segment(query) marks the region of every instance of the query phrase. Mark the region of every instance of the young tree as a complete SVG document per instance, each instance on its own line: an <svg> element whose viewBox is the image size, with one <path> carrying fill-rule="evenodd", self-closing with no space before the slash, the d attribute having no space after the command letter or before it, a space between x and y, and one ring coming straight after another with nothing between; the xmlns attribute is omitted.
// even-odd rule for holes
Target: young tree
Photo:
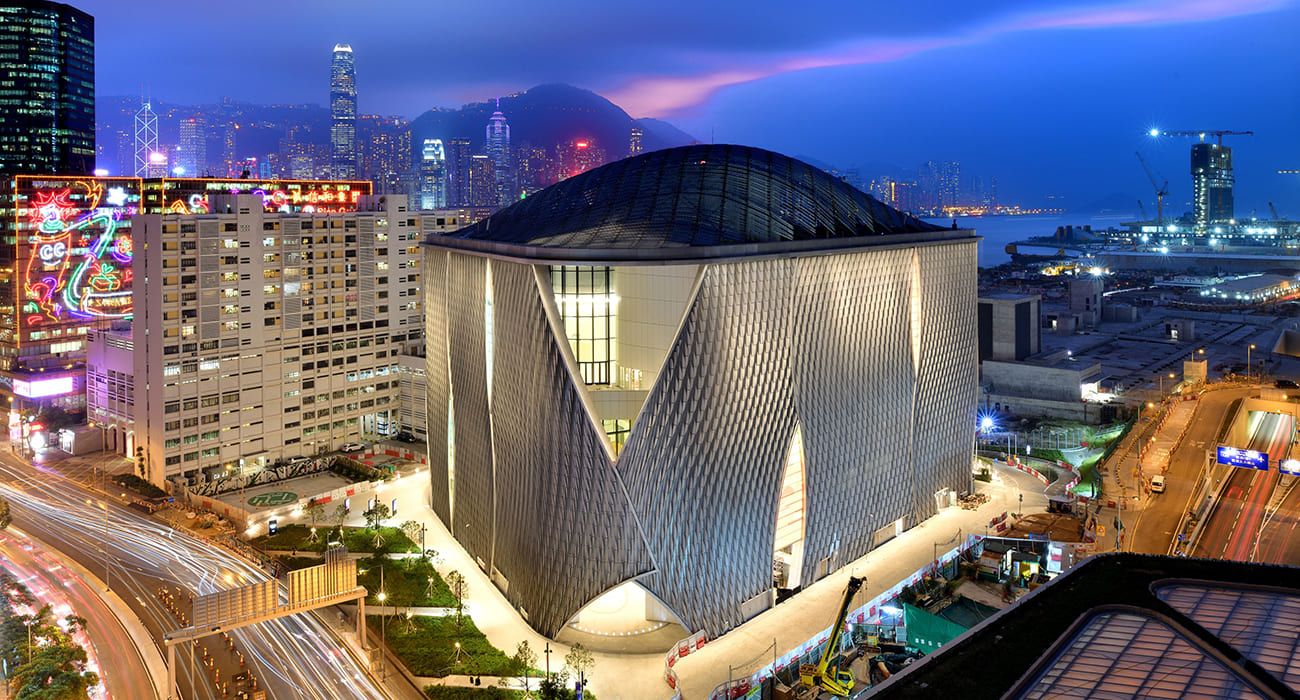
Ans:
<svg viewBox="0 0 1300 700"><path fill-rule="evenodd" d="M519 667L518 673L524 685L524 690L526 695L530 694L530 676L532 667L537 663L537 653L532 650L527 640L523 640L517 645L516 652L512 659Z"/></svg>
<svg viewBox="0 0 1300 700"><path fill-rule="evenodd" d="M463 607L463 599L466 587L466 582L464 576L454 569L446 575L445 580L451 592L456 599L458 608Z"/></svg>
<svg viewBox="0 0 1300 700"><path fill-rule="evenodd" d="M377 548L382 546L384 540L379 530L380 523L390 517L391 513L388 505L377 502L375 506L363 512L367 528L375 532L374 546Z"/></svg>
<svg viewBox="0 0 1300 700"><path fill-rule="evenodd" d="M339 541L344 541L343 534L343 525L349 514L346 504L340 503L335 509L333 513L333 521L339 532L338 537Z"/></svg>
<svg viewBox="0 0 1300 700"><path fill-rule="evenodd" d="M311 529L308 541L316 541L318 536L316 530L318 521L324 517L325 510L324 505L313 498L308 503L303 510L310 523Z"/></svg>
<svg viewBox="0 0 1300 700"><path fill-rule="evenodd" d="M413 543L417 542L423 527L420 523L414 520L407 520L400 525L401 530ZM406 562L409 569L410 560L409 556Z"/></svg>
<svg viewBox="0 0 1300 700"><path fill-rule="evenodd" d="M464 607L464 603L463 599L466 591L466 582L464 576L454 569L446 575L445 580L451 592L456 600L456 621L457 641L459 641L462 624L462 616Z"/></svg>
<svg viewBox="0 0 1300 700"><path fill-rule="evenodd" d="M565 657L565 663L567 667L573 671L585 688L585 675L593 669L594 665L594 659L590 651L586 649L581 643L574 643L570 651Z"/></svg>
<svg viewBox="0 0 1300 700"><path fill-rule="evenodd" d="M7 500L0 498L0 530L4 530L11 524L12 520L9 504Z"/></svg>

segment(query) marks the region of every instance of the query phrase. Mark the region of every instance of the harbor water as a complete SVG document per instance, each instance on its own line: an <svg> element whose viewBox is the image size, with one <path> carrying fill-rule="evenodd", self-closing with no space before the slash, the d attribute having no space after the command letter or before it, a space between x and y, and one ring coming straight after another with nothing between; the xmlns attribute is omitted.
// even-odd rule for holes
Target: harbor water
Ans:
<svg viewBox="0 0 1300 700"><path fill-rule="evenodd" d="M991 267L1010 262L1010 255L1005 251L1006 245L1034 237L1051 237L1058 227L1067 225L1076 227L1091 226L1093 231L1099 233L1110 227L1123 229L1121 221L1131 221L1137 217L1130 214L1103 214L1099 215L1081 214L963 217L956 218L957 227L974 229L977 234L984 239L979 242L978 263L979 267ZM1018 252L1029 254L1053 254L1060 246L1032 246L1018 245ZM927 222L947 227L952 225L953 219L927 218ZM1078 255L1067 250L1067 254Z"/></svg>

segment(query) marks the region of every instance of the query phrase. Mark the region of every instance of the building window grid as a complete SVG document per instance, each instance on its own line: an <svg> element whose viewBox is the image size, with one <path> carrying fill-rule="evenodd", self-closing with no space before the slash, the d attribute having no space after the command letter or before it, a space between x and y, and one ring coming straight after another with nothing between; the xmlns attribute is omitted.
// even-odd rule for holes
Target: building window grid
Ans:
<svg viewBox="0 0 1300 700"><path fill-rule="evenodd" d="M565 331L584 382L589 385L610 385L614 376L615 350L614 334L617 298L614 294L613 268L604 266L550 266L550 272L554 297L565 327Z"/></svg>

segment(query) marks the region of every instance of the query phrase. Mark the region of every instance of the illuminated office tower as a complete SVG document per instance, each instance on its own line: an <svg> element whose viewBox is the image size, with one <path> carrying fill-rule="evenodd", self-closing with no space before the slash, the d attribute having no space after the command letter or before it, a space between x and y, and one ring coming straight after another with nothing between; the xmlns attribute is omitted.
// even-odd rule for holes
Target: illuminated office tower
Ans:
<svg viewBox="0 0 1300 700"><path fill-rule="evenodd" d="M473 154L471 148L471 141L466 138L452 138L447 140L445 147L447 170L447 179L448 185L446 206L453 207L473 206L470 184L471 161Z"/></svg>
<svg viewBox="0 0 1300 700"><path fill-rule="evenodd" d="M37 0L0 1L0 71L4 76L4 107L0 111L0 174L6 181L15 174L90 174L95 167L94 17L66 4Z"/></svg>
<svg viewBox="0 0 1300 700"><path fill-rule="evenodd" d="M443 143L440 139L424 139L420 175L420 208L425 210L442 208L447 205L446 197L447 173L445 151Z"/></svg>
<svg viewBox="0 0 1300 700"><path fill-rule="evenodd" d="M371 180L375 185L376 193L402 193L404 189L403 183L412 173L411 133L409 123L398 117L383 117L376 115L359 116L356 121L357 145L357 168L360 178Z"/></svg>
<svg viewBox="0 0 1300 700"><path fill-rule="evenodd" d="M583 138L557 144L556 149L557 156L556 160L559 170L556 180L561 180L576 175L604 164L606 160L604 151L596 146L594 139Z"/></svg>
<svg viewBox="0 0 1300 700"><path fill-rule="evenodd" d="M1233 184L1234 180L1231 148L1211 143L1199 143L1193 145L1191 153L1191 172L1193 176L1194 218L1196 226L1203 227L1210 224L1232 220L1234 216Z"/></svg>
<svg viewBox="0 0 1300 700"><path fill-rule="evenodd" d="M469 193L470 205L476 207L493 207L499 204L497 184L495 178L495 169L493 161L486 155L473 155L469 160L468 176L467 181Z"/></svg>
<svg viewBox="0 0 1300 700"><path fill-rule="evenodd" d="M630 132L629 147L629 156L634 156L642 152L643 130L638 127L632 127Z"/></svg>
<svg viewBox="0 0 1300 700"><path fill-rule="evenodd" d="M151 102L143 100L140 110L136 113L134 121L135 128L134 141L134 176L139 177L158 177L158 175L151 175L150 166L156 160L155 155L158 151L157 117L151 108Z"/></svg>
<svg viewBox="0 0 1300 700"><path fill-rule="evenodd" d="M334 47L331 69L330 107L332 120L331 133L333 177L341 179L354 178L357 172L356 128L357 98L354 57L349 45L339 44Z"/></svg>
<svg viewBox="0 0 1300 700"><path fill-rule="evenodd" d="M206 166L206 132L204 122L198 119L192 118L180 120L179 128L179 143L176 161L176 166L181 168L180 175L190 177L198 177L204 174Z"/></svg>
<svg viewBox="0 0 1300 700"><path fill-rule="evenodd" d="M492 163L494 201L489 204L508 205L514 198L514 180L511 166L510 129L502 112L498 100L496 110L491 117L486 127L485 150Z"/></svg>

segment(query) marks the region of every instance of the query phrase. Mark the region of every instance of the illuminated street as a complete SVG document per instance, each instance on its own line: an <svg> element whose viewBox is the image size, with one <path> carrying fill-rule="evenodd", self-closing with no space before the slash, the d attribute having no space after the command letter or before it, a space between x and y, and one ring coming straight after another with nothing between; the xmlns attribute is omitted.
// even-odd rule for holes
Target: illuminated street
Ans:
<svg viewBox="0 0 1300 700"><path fill-rule="evenodd" d="M78 636L77 642L85 644L87 636L88 668L100 674L101 684L92 691L92 698L144 698L157 697L148 666L140 654L133 651L134 644L130 635L101 597L95 583L83 580L76 571L63 565L55 556L35 544L12 528L0 537L0 567L11 574L41 602L50 605L57 619L73 614L85 619L85 637Z"/></svg>
<svg viewBox="0 0 1300 700"><path fill-rule="evenodd" d="M1233 471L1219 501L1215 506L1195 550L1196 555L1243 561L1251 560L1255 540L1265 516L1265 510L1280 475L1276 470L1261 471L1239 468ZM1275 463L1289 448L1294 425L1291 417L1267 412L1260 417L1252 429L1247 449L1267 453L1271 463Z"/></svg>
<svg viewBox="0 0 1300 700"><path fill-rule="evenodd" d="M112 589L126 599L155 639L178 625L156 596L159 586L179 587L187 592L206 593L249 581L264 580L268 575L219 548L204 544L111 501L105 515L100 494L89 494L78 485L43 471L38 478L27 475L30 467L18 467L7 453L0 461L0 494L11 502L15 528L29 530L51 546L68 554L97 576L104 576L105 562L100 545L106 541ZM309 615L296 616L230 633L238 650L243 652L253 674L271 698L387 698L365 672L360 662L341 647L317 617ZM222 698L211 682L214 672L202 664L192 665L184 645L177 648L177 679L186 698ZM214 663L233 695L235 684L228 681L239 669L234 653L221 653L221 638L213 635L200 642L211 649ZM118 697L142 697L133 692ZM191 691L191 677L198 693Z"/></svg>

